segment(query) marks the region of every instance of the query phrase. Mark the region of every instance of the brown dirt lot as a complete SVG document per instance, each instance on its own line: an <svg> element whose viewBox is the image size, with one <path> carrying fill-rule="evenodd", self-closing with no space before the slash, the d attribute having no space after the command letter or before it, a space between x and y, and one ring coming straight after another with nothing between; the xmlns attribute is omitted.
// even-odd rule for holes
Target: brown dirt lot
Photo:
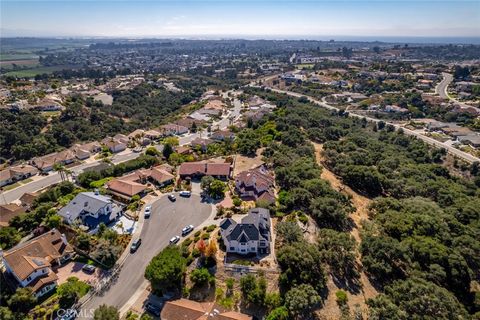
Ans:
<svg viewBox="0 0 480 320"><path fill-rule="evenodd" d="M330 182L333 188L352 197L352 202L356 209L350 216L355 224L350 232L358 244L361 241L359 233L361 226L361 220L369 220L368 213L368 207L371 202L370 199L357 193L349 187L344 184L335 174L322 165L323 160L322 153L323 147L321 144L313 143L315 149L316 159L319 164L322 168L321 178ZM359 257L357 262L360 270L360 280L362 287L360 292L356 294L348 291L348 303L351 313L355 308L357 303L365 317L367 316L367 308L365 301L370 298L374 297L378 294L377 290L373 287L365 273L362 270L361 262ZM340 310L336 302L335 292L340 289L335 283L331 275L328 275L327 286L329 293L322 309L317 312L320 319L336 319L340 318Z"/></svg>
<svg viewBox="0 0 480 320"><path fill-rule="evenodd" d="M233 175L234 177L240 173L240 172L254 168L259 166L265 162L263 160L262 162L262 157L261 155L264 149L265 148L262 148L258 149L255 157L248 157L240 155L236 155L235 165Z"/></svg>

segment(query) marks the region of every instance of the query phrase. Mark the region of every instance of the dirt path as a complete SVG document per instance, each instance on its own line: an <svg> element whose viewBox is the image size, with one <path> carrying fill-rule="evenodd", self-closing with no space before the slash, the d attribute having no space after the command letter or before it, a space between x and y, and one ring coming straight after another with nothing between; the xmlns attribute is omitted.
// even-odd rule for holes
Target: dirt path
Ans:
<svg viewBox="0 0 480 320"><path fill-rule="evenodd" d="M329 181L334 189L352 197L352 202L356 209L350 216L355 224L350 233L359 244L361 240L360 237L361 220L369 220L368 213L368 206L372 200L357 193L349 187L343 184L341 180L332 172L322 165L323 160L322 153L323 147L321 144L313 143L315 150L316 159L318 163L322 168L321 178ZM373 287L365 273L362 270L360 273L360 281L362 285L361 293L356 294L348 293L348 304L352 313L355 309L357 303L366 318L367 307L365 303L366 300L375 296L378 294L377 290ZM327 281L327 285L329 292L328 296L322 309L318 313L321 319L338 319L340 316L340 311L336 303L336 299L335 292L339 289L334 282L330 274ZM361 269L361 262L359 257L357 262Z"/></svg>

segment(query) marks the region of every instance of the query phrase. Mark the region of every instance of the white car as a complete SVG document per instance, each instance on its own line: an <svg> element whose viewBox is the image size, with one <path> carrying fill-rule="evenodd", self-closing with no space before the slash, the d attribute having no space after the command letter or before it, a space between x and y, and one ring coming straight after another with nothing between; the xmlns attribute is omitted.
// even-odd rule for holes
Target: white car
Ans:
<svg viewBox="0 0 480 320"><path fill-rule="evenodd" d="M185 197L189 197L191 196L191 192L189 191L180 191L179 194L180 196Z"/></svg>
<svg viewBox="0 0 480 320"><path fill-rule="evenodd" d="M194 226L193 225L189 225L187 226L182 229L182 236L184 236L191 232L194 228Z"/></svg>
<svg viewBox="0 0 480 320"><path fill-rule="evenodd" d="M169 242L171 243L169 244L177 244L175 243L179 242L180 238L179 236L175 236L171 238Z"/></svg>
<svg viewBox="0 0 480 320"><path fill-rule="evenodd" d="M144 210L144 216L145 218L149 218L151 214L151 207L152 209L151 205L147 205Z"/></svg>

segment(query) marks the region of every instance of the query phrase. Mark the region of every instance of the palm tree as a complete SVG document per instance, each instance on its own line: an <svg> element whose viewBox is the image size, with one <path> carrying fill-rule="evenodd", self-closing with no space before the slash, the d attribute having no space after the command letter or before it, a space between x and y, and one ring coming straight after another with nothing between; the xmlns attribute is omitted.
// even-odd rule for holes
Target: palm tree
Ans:
<svg viewBox="0 0 480 320"><path fill-rule="evenodd" d="M57 171L60 175L62 181L66 180L65 179L65 170L66 170L63 164L59 163L55 163L53 167L53 170Z"/></svg>

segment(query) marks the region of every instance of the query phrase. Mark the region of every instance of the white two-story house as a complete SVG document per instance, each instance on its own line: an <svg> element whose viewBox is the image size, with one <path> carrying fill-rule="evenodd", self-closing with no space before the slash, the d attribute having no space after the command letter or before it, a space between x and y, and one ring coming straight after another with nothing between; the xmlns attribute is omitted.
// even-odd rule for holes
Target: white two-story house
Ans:
<svg viewBox="0 0 480 320"><path fill-rule="evenodd" d="M55 229L53 229L27 242L21 244L13 248L2 253L2 257L6 272L6 276L14 279L19 287L30 287L36 297L40 297L56 287L58 278L52 267L61 265L70 259L73 253L73 249L68 243L65 236Z"/></svg>
<svg viewBox="0 0 480 320"><path fill-rule="evenodd" d="M251 254L266 254L270 253L271 230L270 214L268 209L258 208L254 208L249 211L247 216L242 219L240 223L237 222L230 218L223 220L220 226L221 235L226 248L227 253L235 253L244 255Z"/></svg>
<svg viewBox="0 0 480 320"><path fill-rule="evenodd" d="M95 230L100 223L103 223L107 225L121 215L123 207L117 203L113 202L110 197L102 195L97 191L93 192L84 192L80 193L68 204L66 206L59 210L58 214L63 217L64 222L68 224L82 224L86 226L91 230Z"/></svg>

